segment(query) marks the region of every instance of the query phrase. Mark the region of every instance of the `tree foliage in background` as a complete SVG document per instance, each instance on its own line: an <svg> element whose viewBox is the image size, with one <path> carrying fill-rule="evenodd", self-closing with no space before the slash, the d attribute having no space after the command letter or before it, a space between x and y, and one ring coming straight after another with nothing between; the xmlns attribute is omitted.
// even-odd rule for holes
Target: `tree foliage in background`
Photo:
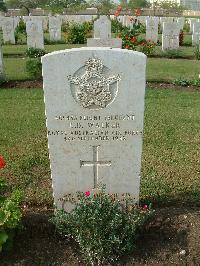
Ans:
<svg viewBox="0 0 200 266"><path fill-rule="evenodd" d="M150 3L146 0L130 0L127 5L129 9L142 8L151 6L150 5Z"/></svg>
<svg viewBox="0 0 200 266"><path fill-rule="evenodd" d="M187 9L187 8L183 6L178 4L177 2L173 1L165 1L159 2L161 1L157 1L153 2L152 6L154 10L158 10L162 9L166 10L166 14L175 13L180 13L184 10Z"/></svg>
<svg viewBox="0 0 200 266"><path fill-rule="evenodd" d="M59 13L63 12L63 10L73 11L77 11L81 9L85 9L87 5L87 4L85 0L47 0L47 2L45 6L48 9L54 12L55 13Z"/></svg>
<svg viewBox="0 0 200 266"><path fill-rule="evenodd" d="M90 6L95 7L98 9L98 13L101 14L106 14L106 15L110 13L110 10L115 9L116 5L112 0L90 0L89 3Z"/></svg>
<svg viewBox="0 0 200 266"><path fill-rule="evenodd" d="M2 11L6 12L7 10L5 3L3 0L0 0L0 11Z"/></svg>
<svg viewBox="0 0 200 266"><path fill-rule="evenodd" d="M28 14L30 14L30 9L34 8L41 7L48 1L46 0L42 0L44 1L38 0L6 0L6 4L7 8L21 8L19 9L25 8Z"/></svg>

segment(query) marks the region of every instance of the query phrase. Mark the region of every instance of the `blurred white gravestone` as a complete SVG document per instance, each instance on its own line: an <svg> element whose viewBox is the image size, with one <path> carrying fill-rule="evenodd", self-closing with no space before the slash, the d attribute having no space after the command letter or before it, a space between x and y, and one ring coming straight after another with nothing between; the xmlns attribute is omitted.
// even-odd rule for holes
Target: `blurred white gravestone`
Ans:
<svg viewBox="0 0 200 266"><path fill-rule="evenodd" d="M0 45L0 79L3 79L4 77L4 73L3 60L3 56L1 44Z"/></svg>
<svg viewBox="0 0 200 266"><path fill-rule="evenodd" d="M184 17L180 17L178 18L177 19L177 23L179 24L180 30L183 30L185 22L185 18Z"/></svg>
<svg viewBox="0 0 200 266"><path fill-rule="evenodd" d="M190 27L190 33L193 33L193 27L194 23L199 22L199 19L195 18L192 18L188 19Z"/></svg>
<svg viewBox="0 0 200 266"><path fill-rule="evenodd" d="M3 39L4 43L8 43L15 44L15 36L14 19L11 17L4 17L3 21L2 19L2 23Z"/></svg>
<svg viewBox="0 0 200 266"><path fill-rule="evenodd" d="M165 22L163 24L162 42L162 50L164 50L171 49L169 50L178 49L179 47L179 38L180 28L178 23L176 22L169 23Z"/></svg>
<svg viewBox="0 0 200 266"><path fill-rule="evenodd" d="M60 17L49 17L49 28L50 40L52 41L56 41L61 40L61 26L62 22Z"/></svg>
<svg viewBox="0 0 200 266"><path fill-rule="evenodd" d="M100 16L100 18L94 22L94 38L87 39L87 46L90 47L104 47L121 48L122 46L122 40L118 38L112 38L111 33L111 22L108 18L108 17L104 15L105 16Z"/></svg>
<svg viewBox="0 0 200 266"><path fill-rule="evenodd" d="M192 41L192 45L195 46L193 45L197 45L199 44L200 36L200 22L196 22L193 24L193 28Z"/></svg>
<svg viewBox="0 0 200 266"><path fill-rule="evenodd" d="M120 196L129 193L138 203L139 197L140 176L141 162L144 106L146 57L144 54L127 50L106 48L81 48L55 52L42 57L45 106L47 122L48 140L53 186L54 200L57 207L62 208L63 204L62 199L65 195L79 191L83 192L94 189L100 184L105 184L108 193Z"/></svg>
<svg viewBox="0 0 200 266"><path fill-rule="evenodd" d="M159 18L157 17L147 17L146 20L146 40L149 40L154 42L157 43L158 39L158 28Z"/></svg>
<svg viewBox="0 0 200 266"><path fill-rule="evenodd" d="M32 48L31 47L35 48L39 48L44 49L44 39L43 30L42 21L40 20L36 21L36 20L33 21L31 20L26 22L27 41L27 44L28 48Z"/></svg>

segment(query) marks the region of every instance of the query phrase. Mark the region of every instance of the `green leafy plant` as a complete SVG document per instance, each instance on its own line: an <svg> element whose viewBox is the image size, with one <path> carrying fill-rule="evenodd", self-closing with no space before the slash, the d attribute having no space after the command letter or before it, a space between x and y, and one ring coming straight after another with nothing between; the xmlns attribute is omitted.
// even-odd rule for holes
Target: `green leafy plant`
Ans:
<svg viewBox="0 0 200 266"><path fill-rule="evenodd" d="M168 58L172 59L177 58L183 58L184 56L181 50L173 49L168 49L164 51L161 53L162 56Z"/></svg>
<svg viewBox="0 0 200 266"><path fill-rule="evenodd" d="M27 48L26 54L29 58L26 62L26 70L29 75L33 78L37 79L42 77L42 71L41 56L45 55L46 53L44 49L36 48L29 48L28 50Z"/></svg>
<svg viewBox="0 0 200 266"><path fill-rule="evenodd" d="M24 21L22 20L20 20L18 25L17 26L15 30L15 37L16 43L21 44L26 43L26 35L27 37L26 29L26 25Z"/></svg>
<svg viewBox="0 0 200 266"><path fill-rule="evenodd" d="M6 181L1 178L0 179L0 253L5 246L5 245L11 242L14 236L14 230L19 224L21 220L22 214L21 215L20 205L22 198L22 193L18 190L13 191L8 197L6 189L7 187L5 182ZM4 159L0 156L0 169L5 167L5 163Z"/></svg>
<svg viewBox="0 0 200 266"><path fill-rule="evenodd" d="M66 33L66 42L70 44L82 44L86 43L87 38L91 36L92 28L92 23L88 22L85 22L81 24L77 23L74 23L70 24Z"/></svg>
<svg viewBox="0 0 200 266"><path fill-rule="evenodd" d="M42 77L42 67L41 60L37 58L38 59L29 59L26 63L26 70L32 78L38 79Z"/></svg>
<svg viewBox="0 0 200 266"><path fill-rule="evenodd" d="M191 85L191 81L187 79L179 78L180 79L175 79L173 82L174 85L184 86L188 86Z"/></svg>
<svg viewBox="0 0 200 266"><path fill-rule="evenodd" d="M75 205L74 209L69 213L62 210L58 210L55 216L52 220L59 232L63 235L72 237L79 245L82 253L87 263L91 265L99 265L103 263L109 263L115 261L120 256L132 251L135 246L135 241L140 229L142 229L152 214L154 212L146 205L142 208L135 206L131 198L125 197L123 203L112 195L106 194L104 186L98 192L92 193L88 191L84 193L79 192L76 195L77 200L72 201ZM70 200L67 195L65 198L66 201Z"/></svg>
<svg viewBox="0 0 200 266"><path fill-rule="evenodd" d="M26 50L26 56L28 56L30 58L39 58L47 53L45 51L44 49L36 48L30 48Z"/></svg>
<svg viewBox="0 0 200 266"><path fill-rule="evenodd" d="M194 50L195 58L198 60L200 60L200 41L199 44L195 45Z"/></svg>
<svg viewBox="0 0 200 266"><path fill-rule="evenodd" d="M192 85L190 86L200 87L200 78L195 79L191 80L180 78L179 79L175 79L172 83L175 85L184 86L188 86Z"/></svg>
<svg viewBox="0 0 200 266"><path fill-rule="evenodd" d="M141 52L147 55L148 56L153 55L155 50L156 45L157 44L152 41L149 40L145 40L141 42L139 47L140 51Z"/></svg>

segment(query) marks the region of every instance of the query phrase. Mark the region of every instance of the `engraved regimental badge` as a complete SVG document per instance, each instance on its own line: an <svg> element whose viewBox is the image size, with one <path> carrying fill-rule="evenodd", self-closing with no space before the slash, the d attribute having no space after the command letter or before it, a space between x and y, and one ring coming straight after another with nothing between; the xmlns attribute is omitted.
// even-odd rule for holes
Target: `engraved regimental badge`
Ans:
<svg viewBox="0 0 200 266"><path fill-rule="evenodd" d="M70 81L71 91L74 98L79 104L85 108L93 109L97 109L104 108L109 104L114 101L115 97L117 96L118 88L118 83L121 79L119 75L113 75L110 69L103 65L102 59L94 58L89 58L85 64L86 65L82 67L77 71L75 72L73 76L68 76L68 80Z"/></svg>

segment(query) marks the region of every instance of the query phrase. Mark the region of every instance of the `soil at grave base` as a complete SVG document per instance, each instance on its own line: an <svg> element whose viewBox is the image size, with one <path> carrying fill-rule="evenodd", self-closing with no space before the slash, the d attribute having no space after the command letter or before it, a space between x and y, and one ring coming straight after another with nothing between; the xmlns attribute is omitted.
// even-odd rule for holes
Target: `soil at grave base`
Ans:
<svg viewBox="0 0 200 266"><path fill-rule="evenodd" d="M8 89L17 88L22 88L20 89L27 88L36 88L40 89L43 88L43 84L42 80L29 80L25 81L12 81L4 82L0 87ZM183 91L187 91L200 92L200 87L188 86L180 86L174 85L170 83L165 83L151 82L147 82L147 88L150 89L171 89Z"/></svg>
<svg viewBox="0 0 200 266"><path fill-rule="evenodd" d="M140 236L136 243L136 248L132 254L124 257L114 265L138 266L175 265L195 266L200 265L200 208L184 208L166 207L168 208L157 209L155 213L155 217L151 223ZM52 211L48 210L33 209L24 211L23 222L23 227L17 234L15 238L14 247L12 251L3 252L0 257L0 265L21 265L25 266L54 265L64 266L69 265L85 265L80 255L78 247L70 240L65 239L56 234L53 226L48 222L49 218L52 214Z"/></svg>

